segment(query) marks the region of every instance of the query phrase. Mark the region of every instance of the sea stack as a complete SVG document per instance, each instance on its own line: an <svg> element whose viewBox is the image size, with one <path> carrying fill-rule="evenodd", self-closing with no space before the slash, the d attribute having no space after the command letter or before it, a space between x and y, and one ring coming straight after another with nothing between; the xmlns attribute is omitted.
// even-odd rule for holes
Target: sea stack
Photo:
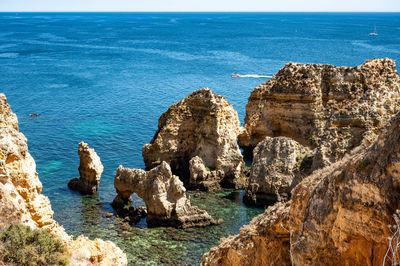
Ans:
<svg viewBox="0 0 400 266"><path fill-rule="evenodd" d="M104 168L101 162L100 158L97 154L94 149L90 148L88 144L82 141L78 145L78 154L80 158L80 164L78 169L79 171L80 177L78 178L71 179L68 184L69 188L73 190L76 190L83 194L93 194L97 193L99 185L102 172Z"/></svg>
<svg viewBox="0 0 400 266"><path fill-rule="evenodd" d="M195 206L191 206L190 200L186 196L186 190L182 182L177 176L173 175L170 167L166 162L162 162L160 165L148 171L140 169L130 169L119 166L115 175L114 185L118 194L114 200L113 206L117 207L121 207L130 202L131 193L136 193L145 202L147 210L147 222L149 226L168 226L182 228L201 226L205 226L216 223L207 212Z"/></svg>
<svg viewBox="0 0 400 266"><path fill-rule="evenodd" d="M361 144L363 140L373 141L394 114L400 111L399 99L400 91L400 81L394 60L385 58L381 59L366 60L364 64L353 67L337 67L332 65L314 64L288 63L276 74L269 80L254 89L249 98L246 107L245 123L238 138L240 146L246 149L252 149L267 136L272 137L286 136L311 149L315 149L315 155L313 161L313 170L318 169L337 161L354 148Z"/></svg>
<svg viewBox="0 0 400 266"><path fill-rule="evenodd" d="M202 159L205 167L211 170L219 171L220 175L212 181L227 187L244 187L246 180L241 174L241 170L244 164L243 159L236 140L239 133L240 123L237 113L229 102L222 95L217 95L207 88L203 88L192 93L179 102L175 103L159 118L158 129L150 143L143 145L143 156L145 164L148 170L155 167L165 161L170 165L173 173L177 175L187 184L190 177L189 162L193 157L197 156Z"/></svg>

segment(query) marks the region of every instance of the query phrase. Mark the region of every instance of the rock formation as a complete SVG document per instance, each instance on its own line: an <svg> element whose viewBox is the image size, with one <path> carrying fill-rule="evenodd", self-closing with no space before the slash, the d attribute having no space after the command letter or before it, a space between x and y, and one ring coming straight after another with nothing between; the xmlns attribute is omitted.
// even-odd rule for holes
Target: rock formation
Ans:
<svg viewBox="0 0 400 266"><path fill-rule="evenodd" d="M118 194L114 200L113 205L117 208L129 203L131 194L136 193L145 202L147 210L147 222L149 226L172 226L180 228L184 228L196 226L205 226L216 223L207 212L198 208L195 206L191 206L190 201L186 196L186 191L182 183L177 176L173 175L170 167L166 162L162 162L160 165L154 168L149 171L145 171L141 169L130 169L119 166L115 175L114 185Z"/></svg>
<svg viewBox="0 0 400 266"><path fill-rule="evenodd" d="M204 161L198 156L194 156L189 162L189 169L190 175L189 182L189 186L194 189L199 189L207 191L217 191L221 190L220 183L224 176L224 172L221 170L211 170L205 166Z"/></svg>
<svg viewBox="0 0 400 266"><path fill-rule="evenodd" d="M277 137L275 138L267 137L259 143L254 150L253 163L250 172L249 182L244 199L246 203L264 206L269 203L284 200L289 198L292 188L300 182L310 171L312 160L312 154L310 150L304 147L295 141L285 137Z"/></svg>
<svg viewBox="0 0 400 266"><path fill-rule="evenodd" d="M83 194L94 194L97 192L99 185L102 172L104 168L100 160L100 158L97 154L94 149L91 149L88 144L84 142L80 142L78 145L78 154L80 158L80 165L78 169L80 174L80 178L75 178L70 180L68 184L69 187L74 190L77 190Z"/></svg>
<svg viewBox="0 0 400 266"><path fill-rule="evenodd" d="M250 224L250 230L242 230L239 235L222 241L219 247L213 249L203 257L202 262L209 265L221 265L221 261L226 265L246 264L239 260L243 254L256 254L254 260L260 261L264 259L267 264L287 265L289 256L293 265L381 265L388 247L388 238L393 234L387 226L395 224L392 218L393 214L400 206L400 113L392 119L388 127L373 144L369 144L366 140L341 160L323 169L315 171L312 175L306 178L293 189L291 201L285 206L279 203L268 210L265 214L254 219ZM267 257L268 253L257 253L258 249L266 246L283 251L280 247L285 246L286 255L280 255L281 259L277 259L275 256ZM277 222L270 223L271 219L280 223L287 230L278 231L279 227ZM249 238L249 234L259 236L260 238L253 237ZM247 245L238 245L243 240ZM264 232L273 232L272 236ZM258 222L261 218L265 223Z"/></svg>
<svg viewBox="0 0 400 266"><path fill-rule="evenodd" d="M313 163L313 169L321 168L340 159L348 152L359 145L364 138L374 139L382 127L386 125L392 116L400 110L399 101L400 80L396 68L394 60L385 58L368 60L362 65L354 67L338 67L330 65L312 64L288 63L275 75L271 79L254 89L248 101L244 126L239 137L240 146L250 148L254 147L267 136L273 137L282 136L290 137L304 146L317 149Z"/></svg>
<svg viewBox="0 0 400 266"><path fill-rule="evenodd" d="M189 162L193 157L198 156L203 160L205 166L212 170L221 171L224 173L221 183L225 186L235 187L243 187L247 180L241 176L241 168L243 165L243 159L236 140L239 130L240 124L237 113L224 97L214 94L209 88L204 88L194 92L182 100L174 104L159 118L158 129L150 143L143 146L143 157L147 168L150 169L158 165L163 161L167 162L171 167L174 173L178 175L186 182L189 176Z"/></svg>
<svg viewBox="0 0 400 266"><path fill-rule="evenodd" d="M279 203L270 207L262 214L254 218L249 225L244 226L240 230L240 234L222 239L218 247L211 248L209 252L205 254L201 260L201 265L290 265L290 259L289 248L290 238L288 233L289 203Z"/></svg>
<svg viewBox="0 0 400 266"><path fill-rule="evenodd" d="M53 220L53 212L48 198L41 194L42 186L37 174L35 162L28 151L27 141L24 135L19 132L17 116L12 112L4 94L0 94L0 214L0 227L4 227L12 223L19 223L49 231L64 242L71 256L70 261L72 265L127 265L126 255L110 241L105 241L98 239L93 241L81 235L77 240L73 240L57 222Z"/></svg>

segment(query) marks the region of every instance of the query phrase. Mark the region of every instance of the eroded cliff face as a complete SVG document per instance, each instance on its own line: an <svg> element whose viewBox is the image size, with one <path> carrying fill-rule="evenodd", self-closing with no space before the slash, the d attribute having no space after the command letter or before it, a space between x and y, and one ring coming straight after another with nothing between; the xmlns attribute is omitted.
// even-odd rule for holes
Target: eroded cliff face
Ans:
<svg viewBox="0 0 400 266"><path fill-rule="evenodd" d="M127 265L126 255L117 247L111 242L98 239L92 241L82 235L77 240L73 240L57 222L53 220L53 212L48 198L41 194L42 186L37 174L35 162L28 151L27 141L24 135L18 131L18 120L8 104L4 94L0 94L0 214L0 226L6 226L12 223L21 223L32 227L46 230L53 234L64 242L71 256L71 263L82 265L90 265L94 264L103 265ZM78 251L83 248L89 250L83 255L78 255Z"/></svg>
<svg viewBox="0 0 400 266"><path fill-rule="evenodd" d="M246 265L242 262L236 263L235 257L231 259L224 254L239 254L252 252L261 256L258 260L264 259L267 264L288 265L287 257L277 260L274 256L266 257L264 253L258 254L258 249L270 244L276 246L285 245L287 251L291 251L291 259L294 265L381 265L388 247L388 239L391 235L388 225L395 224L391 216L400 205L400 113L393 118L391 123L374 143L370 144L366 141L341 160L323 169L318 170L298 184L292 192L292 199L280 214L273 208L280 208L280 203L271 209L272 214L257 217L250 223L256 231L252 234L260 235L266 231L277 231L273 224L266 223L260 227L254 226L259 219L267 221L276 214L283 221L288 213L288 222L281 225L286 228L278 243L276 238L267 235L262 237L262 241L251 240L247 248L235 245L243 239L248 239L249 232L243 231L237 236L222 241L219 247L213 249L203 257L202 262L209 265L214 265L220 261L227 260L226 265L233 264ZM288 237L291 243L285 242Z"/></svg>
<svg viewBox="0 0 400 266"><path fill-rule="evenodd" d="M249 225L244 226L240 230L240 234L221 239L219 246L213 248L201 258L201 265L290 265L290 260L289 245L290 239L288 231L289 209L289 203L278 203L270 207L262 214L254 218Z"/></svg>
<svg viewBox="0 0 400 266"><path fill-rule="evenodd" d="M77 190L83 194L95 194L98 190L101 177L104 168L101 162L100 158L97 154L94 149L90 148L88 144L82 141L78 145L78 154L80 158L80 164L78 169L81 177L77 178L71 179L68 184L69 187L74 190Z"/></svg>
<svg viewBox="0 0 400 266"><path fill-rule="evenodd" d="M275 75L271 79L254 89L248 101L244 126L239 137L239 144L243 147L254 147L267 136L273 137L282 136L289 137L303 145L317 150L312 167L318 169L337 161L343 157L345 153L358 146L364 138L374 139L379 134L379 129L386 125L392 116L400 110L399 102L400 81L396 68L394 60L385 58L368 60L362 65L354 67L338 67L330 65L312 64L288 63Z"/></svg>
<svg viewBox="0 0 400 266"><path fill-rule="evenodd" d="M131 169L120 166L117 170L114 182L114 185L118 194L114 200L113 206L120 207L130 202L131 193L136 193L145 202L147 210L147 223L151 226L172 226L180 228L184 228L196 226L205 226L216 223L207 212L195 206L191 206L190 200L186 196L186 190L177 176L173 175L170 167L166 162L162 162L160 165L154 168L149 171L145 171L141 169Z"/></svg>
<svg viewBox="0 0 400 266"><path fill-rule="evenodd" d="M150 143L143 146L143 157L147 168L150 169L158 165L163 161L167 162L171 167L174 173L180 176L183 180L187 181L189 176L189 162L193 157L198 156L203 160L205 166L213 170L219 170L224 173L222 183L227 186L242 187L246 181L245 178L241 178L241 169L243 165L243 159L236 141L239 130L240 124L237 113L224 97L214 94L208 87L194 92L182 100L174 104L159 118L158 129Z"/></svg>
<svg viewBox="0 0 400 266"><path fill-rule="evenodd" d="M311 151L297 142L287 137L267 137L257 145L253 152L253 161L250 172L249 183L244 197L244 201L249 204L264 206L277 201L287 200L290 196L291 190L305 177L310 173L311 164L313 155Z"/></svg>

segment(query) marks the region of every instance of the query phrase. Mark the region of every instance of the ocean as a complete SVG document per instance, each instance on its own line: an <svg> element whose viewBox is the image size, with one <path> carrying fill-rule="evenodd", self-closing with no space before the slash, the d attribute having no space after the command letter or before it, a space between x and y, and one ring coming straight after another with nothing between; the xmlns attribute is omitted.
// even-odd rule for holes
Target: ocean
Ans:
<svg viewBox="0 0 400 266"><path fill-rule="evenodd" d="M116 169L120 165L131 168L144 168L140 147L151 140L157 128L158 117L173 103L180 100L195 90L206 87L223 96L234 106L243 122L247 100L253 88L269 78L231 78L231 73L271 76L288 62L317 63L351 66L362 64L367 59L387 57L400 60L400 13L7 13L0 13L0 92L5 93L14 112L18 115L20 128L27 138L30 152L36 161L39 177L43 184L43 193L51 199L55 219L66 228L67 232L76 236L83 233L91 238L100 238L113 241L127 253L130 264L179 264L198 264L202 254L218 244L219 238L238 233L240 227L264 210L246 206L242 203L243 191L228 191L208 194L202 193L200 198L192 197L192 204L203 208L216 218L223 218L225 222L218 226L180 230L169 228L148 228L144 219L128 231L122 230L118 218L106 218L104 213L113 211L110 205L116 194L113 184ZM80 141L85 141L98 152L105 167L97 197L83 196L68 189L67 182L78 175L79 158L76 151ZM134 197L134 206L144 205L141 199ZM375 26L379 35L369 37ZM40 117L29 117L30 113L39 113Z"/></svg>

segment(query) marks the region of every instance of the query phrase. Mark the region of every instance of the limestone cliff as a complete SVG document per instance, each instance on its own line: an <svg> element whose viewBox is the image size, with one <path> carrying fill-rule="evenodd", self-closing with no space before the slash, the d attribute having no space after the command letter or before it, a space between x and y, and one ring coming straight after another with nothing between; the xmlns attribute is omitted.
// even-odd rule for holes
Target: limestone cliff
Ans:
<svg viewBox="0 0 400 266"><path fill-rule="evenodd" d="M118 208L124 205L130 201L130 197L132 193L136 193L145 202L147 210L147 223L151 226L172 226L180 228L184 228L196 226L205 226L216 223L207 212L195 206L191 206L190 201L186 196L186 191L182 183L177 176L173 175L170 167L166 162L162 162L160 165L154 168L149 171L145 171L141 169L130 169L119 166L115 175L114 185L118 194L114 200L113 205Z"/></svg>
<svg viewBox="0 0 400 266"><path fill-rule="evenodd" d="M264 206L274 202L288 199L293 188L305 177L310 173L312 158L312 153L308 148L304 147L297 142L287 137L277 137L275 138L267 137L259 143L254 150L253 163L251 167L249 181L244 200L247 203Z"/></svg>
<svg viewBox="0 0 400 266"><path fill-rule="evenodd" d="M74 190L77 190L83 194L94 194L98 191L101 175L104 169L99 156L97 154L94 149L90 148L88 144L82 141L78 145L78 154L80 158L80 165L78 169L80 174L80 178L75 178L70 180L68 184L69 187Z"/></svg>
<svg viewBox="0 0 400 266"><path fill-rule="evenodd" d="M274 210L282 205L277 205L270 210L271 214L257 217L249 225L255 230L254 235L264 235L260 241L251 240L245 247L234 245L244 239L248 239L249 232L243 231L238 236L222 241L219 248L215 248L203 256L202 263L212 265L225 260L225 265L246 265L246 261L242 262L236 258L247 253L257 254L261 258L254 258L260 261L264 259L267 264L288 265L287 255L295 265L381 265L388 247L388 239L391 235L388 225L395 224L391 216L400 205L400 113L392 119L390 125L371 146L366 141L341 160L323 169L318 170L298 184L292 192L291 202L280 211ZM270 245L278 249L285 244L286 255L281 259L277 259L273 256L265 258L265 253L257 253L258 249ZM279 242L276 237L261 234L266 231L278 232L274 223L267 223L268 219L279 219L283 221L289 212L288 223L282 222L282 227L287 229L281 232ZM264 219L266 223L260 227L256 227L258 219ZM224 254L239 254L232 259ZM286 242L289 236L290 244ZM233 248L228 248L231 243ZM273 218L275 214L279 218Z"/></svg>
<svg viewBox="0 0 400 266"><path fill-rule="evenodd" d="M48 198L41 194L42 186L37 174L35 162L28 151L27 141L24 135L19 132L18 124L18 120L8 104L4 94L0 94L0 214L0 226L6 226L12 223L21 223L36 228L46 230L53 234L64 242L71 256L71 265L90 265L94 264L101 265L127 265L126 255L117 247L111 242L98 239L92 241L81 235L77 240L73 240L57 222L53 220L53 212ZM85 255L80 251L86 249Z"/></svg>
<svg viewBox="0 0 400 266"><path fill-rule="evenodd" d="M143 146L143 157L147 168L150 169L158 165L163 161L167 162L171 167L174 173L178 175L186 182L189 176L189 162L193 157L198 156L202 159L206 167L212 170L219 170L224 173L224 177L221 183L226 186L231 186L242 187L246 180L241 177L241 168L243 165L243 159L236 141L239 130L240 124L237 113L224 97L214 94L208 87L194 92L182 100L174 104L159 118L158 129L150 143Z"/></svg>
<svg viewBox="0 0 400 266"><path fill-rule="evenodd" d="M290 239L288 232L289 208L289 203L279 203L270 207L262 214L254 218L249 225L244 226L240 230L240 234L222 239L218 247L211 248L209 252L205 254L201 260L201 265L228 265L232 266L241 265L290 265L289 243Z"/></svg>
<svg viewBox="0 0 400 266"><path fill-rule="evenodd" d="M380 128L385 125L395 113L400 110L399 101L400 80L396 68L394 60L385 58L368 60L362 65L354 67L337 67L332 65L312 64L288 63L276 74L269 80L253 90L247 104L245 122L239 137L239 144L243 147L254 147L267 136L273 137L282 136L290 137L304 146L317 149L313 164L313 169L317 169L339 160L346 153L360 144L363 138L374 139Z"/></svg>

